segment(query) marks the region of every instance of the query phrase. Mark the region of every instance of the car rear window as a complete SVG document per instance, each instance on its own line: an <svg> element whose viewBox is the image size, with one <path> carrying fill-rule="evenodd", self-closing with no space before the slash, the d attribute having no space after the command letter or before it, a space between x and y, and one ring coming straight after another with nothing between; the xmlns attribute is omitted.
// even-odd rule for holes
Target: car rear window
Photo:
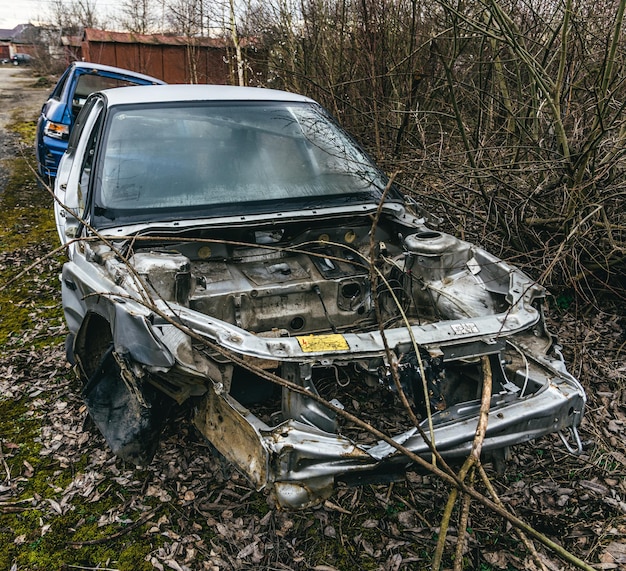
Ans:
<svg viewBox="0 0 626 571"><path fill-rule="evenodd" d="M111 88L131 86L138 85L138 83L127 80L95 74L83 74L79 76L73 96L74 104L80 105L84 104L85 100L91 93Z"/></svg>

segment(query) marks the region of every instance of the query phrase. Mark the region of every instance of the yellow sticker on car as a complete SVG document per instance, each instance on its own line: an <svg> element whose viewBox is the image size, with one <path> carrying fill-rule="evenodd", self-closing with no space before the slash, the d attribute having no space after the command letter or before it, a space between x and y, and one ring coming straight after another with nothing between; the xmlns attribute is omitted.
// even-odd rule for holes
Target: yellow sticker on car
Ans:
<svg viewBox="0 0 626 571"><path fill-rule="evenodd" d="M348 350L349 346L343 335L339 334L330 334L326 335L320 335L298 336L297 339L303 352L331 352Z"/></svg>

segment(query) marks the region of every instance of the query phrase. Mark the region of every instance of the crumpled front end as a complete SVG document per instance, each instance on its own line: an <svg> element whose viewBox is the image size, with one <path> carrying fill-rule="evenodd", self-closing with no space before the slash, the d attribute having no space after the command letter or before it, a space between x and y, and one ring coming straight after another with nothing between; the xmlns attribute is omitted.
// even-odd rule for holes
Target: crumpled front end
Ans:
<svg viewBox="0 0 626 571"><path fill-rule="evenodd" d="M440 232L430 231L398 205L390 205L373 231L371 217L377 208L374 204L358 217L349 209L334 209L330 218L318 216L269 224L262 222L214 230L179 230L167 240L150 235L112 243L81 243L79 255L63 269L63 294L67 320L75 340L72 347L88 387L85 394L91 413L103 417L98 426L118 455L133 461L148 462L169 405L191 406L196 426L227 460L239 468L259 490L268 489L282 507L301 508L319 503L331 493L335 482L394 477L410 464L407 457L377 435L386 434L409 451L427 459L433 446L446 458L462 458L472 447L488 361L492 388L487 432L482 449L486 455L554 432L569 432L572 451L581 447L576 430L584 413L585 397L582 387L567 371L544 326L541 304L545 292L525 275L477 247ZM126 431L130 441L120 446L106 411L125 407L136 413L136 424ZM99 390L117 374L121 398L90 402L89 394L106 394L119 389Z"/></svg>
<svg viewBox="0 0 626 571"><path fill-rule="evenodd" d="M353 415L360 412L352 399L378 399L388 390L390 397L378 401L379 417L370 421L375 428L385 431L385 422L396 422L396 416L404 414L391 386L384 386L385 378L379 379L380 385L367 390L355 387L354 393L346 386L324 395L329 404L320 404L314 376L323 384L327 380L308 365L288 363L281 376L310 392L312 396L282 388L280 421L272 425L272 415L264 414L265 422L226 393L219 394L212 387L196 406L195 424L228 460L236 465L258 489L270 488L279 505L290 508L301 508L316 504L330 495L337 479L356 482L395 476L411 463L389 443L379 440L342 418L341 411L350 408ZM511 383L504 375L504 367L508 354L521 354L522 347L472 343L467 347L454 349L465 355L456 362L451 359L446 366L452 379L465 367L471 368L474 398L462 401L457 392L468 393L451 382L447 388L441 377L428 383L431 408L432 432L426 417L424 402L419 402L419 386L411 386L407 371L412 367L403 368L402 381L413 408L422 416L421 431L408 423L392 440L427 460L431 455L430 438L443 458L462 458L470 452L477 425L482 368L479 357L487 355L494 373L494 386L483 452L489 454L551 433L569 431L575 440L574 449L580 446L576 430L581 420L585 404L584 392L578 382L568 374L558 358L527 362L528 369L518 369ZM321 368L335 367L341 370L340 362L327 355L319 360ZM432 359L424 355L428 368L433 368Z"/></svg>

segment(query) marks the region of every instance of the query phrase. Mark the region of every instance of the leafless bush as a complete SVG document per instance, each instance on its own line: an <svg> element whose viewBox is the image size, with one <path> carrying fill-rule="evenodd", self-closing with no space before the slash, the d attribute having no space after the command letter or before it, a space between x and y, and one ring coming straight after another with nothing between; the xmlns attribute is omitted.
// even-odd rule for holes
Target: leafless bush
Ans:
<svg viewBox="0 0 626 571"><path fill-rule="evenodd" d="M619 281L626 272L626 217L624 206L624 144L626 140L624 72L624 47L621 33L625 7L615 0L593 3L571 0L561 3L476 0L454 6L443 0L428 4L412 0L341 0L275 0L247 13L255 29L262 31L271 57L269 85L305 92L322 101L390 170L402 169L404 183L425 202L433 205L452 227L480 236L527 266L544 283L572 288L590 297L597 293L599 284L624 289Z"/></svg>

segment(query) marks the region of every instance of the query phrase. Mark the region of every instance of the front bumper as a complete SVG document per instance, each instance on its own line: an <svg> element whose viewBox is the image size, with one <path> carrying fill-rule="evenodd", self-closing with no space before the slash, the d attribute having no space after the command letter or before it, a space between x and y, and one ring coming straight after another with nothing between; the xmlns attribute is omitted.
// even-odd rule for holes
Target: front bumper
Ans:
<svg viewBox="0 0 626 571"><path fill-rule="evenodd" d="M59 163L64 153L67 149L68 141L64 141L43 135L43 143L39 147L39 160L40 174L52 178L56 177Z"/></svg>
<svg viewBox="0 0 626 571"><path fill-rule="evenodd" d="M280 506L298 510L318 503L331 495L336 478L385 471L394 472L409 465L410 461L387 442L381 441L373 445L360 445L339 434L329 433L295 420L288 420L275 427L269 427L227 394L218 395L212 388L196 410L195 424L226 458L240 469L258 489L269 488ZM585 397L582 388L574 378L566 374L534 395L508 402L496 395L492 399L483 449L486 453L532 440L544 435L569 429L576 430L584 413ZM446 421L435 417L434 442L439 453L445 458L461 458L470 452L477 424L478 403L464 403L465 410L454 411L465 418ZM426 459L431 455L431 448L415 427L396 436L392 439L408 450ZM420 428L429 431L425 420Z"/></svg>

